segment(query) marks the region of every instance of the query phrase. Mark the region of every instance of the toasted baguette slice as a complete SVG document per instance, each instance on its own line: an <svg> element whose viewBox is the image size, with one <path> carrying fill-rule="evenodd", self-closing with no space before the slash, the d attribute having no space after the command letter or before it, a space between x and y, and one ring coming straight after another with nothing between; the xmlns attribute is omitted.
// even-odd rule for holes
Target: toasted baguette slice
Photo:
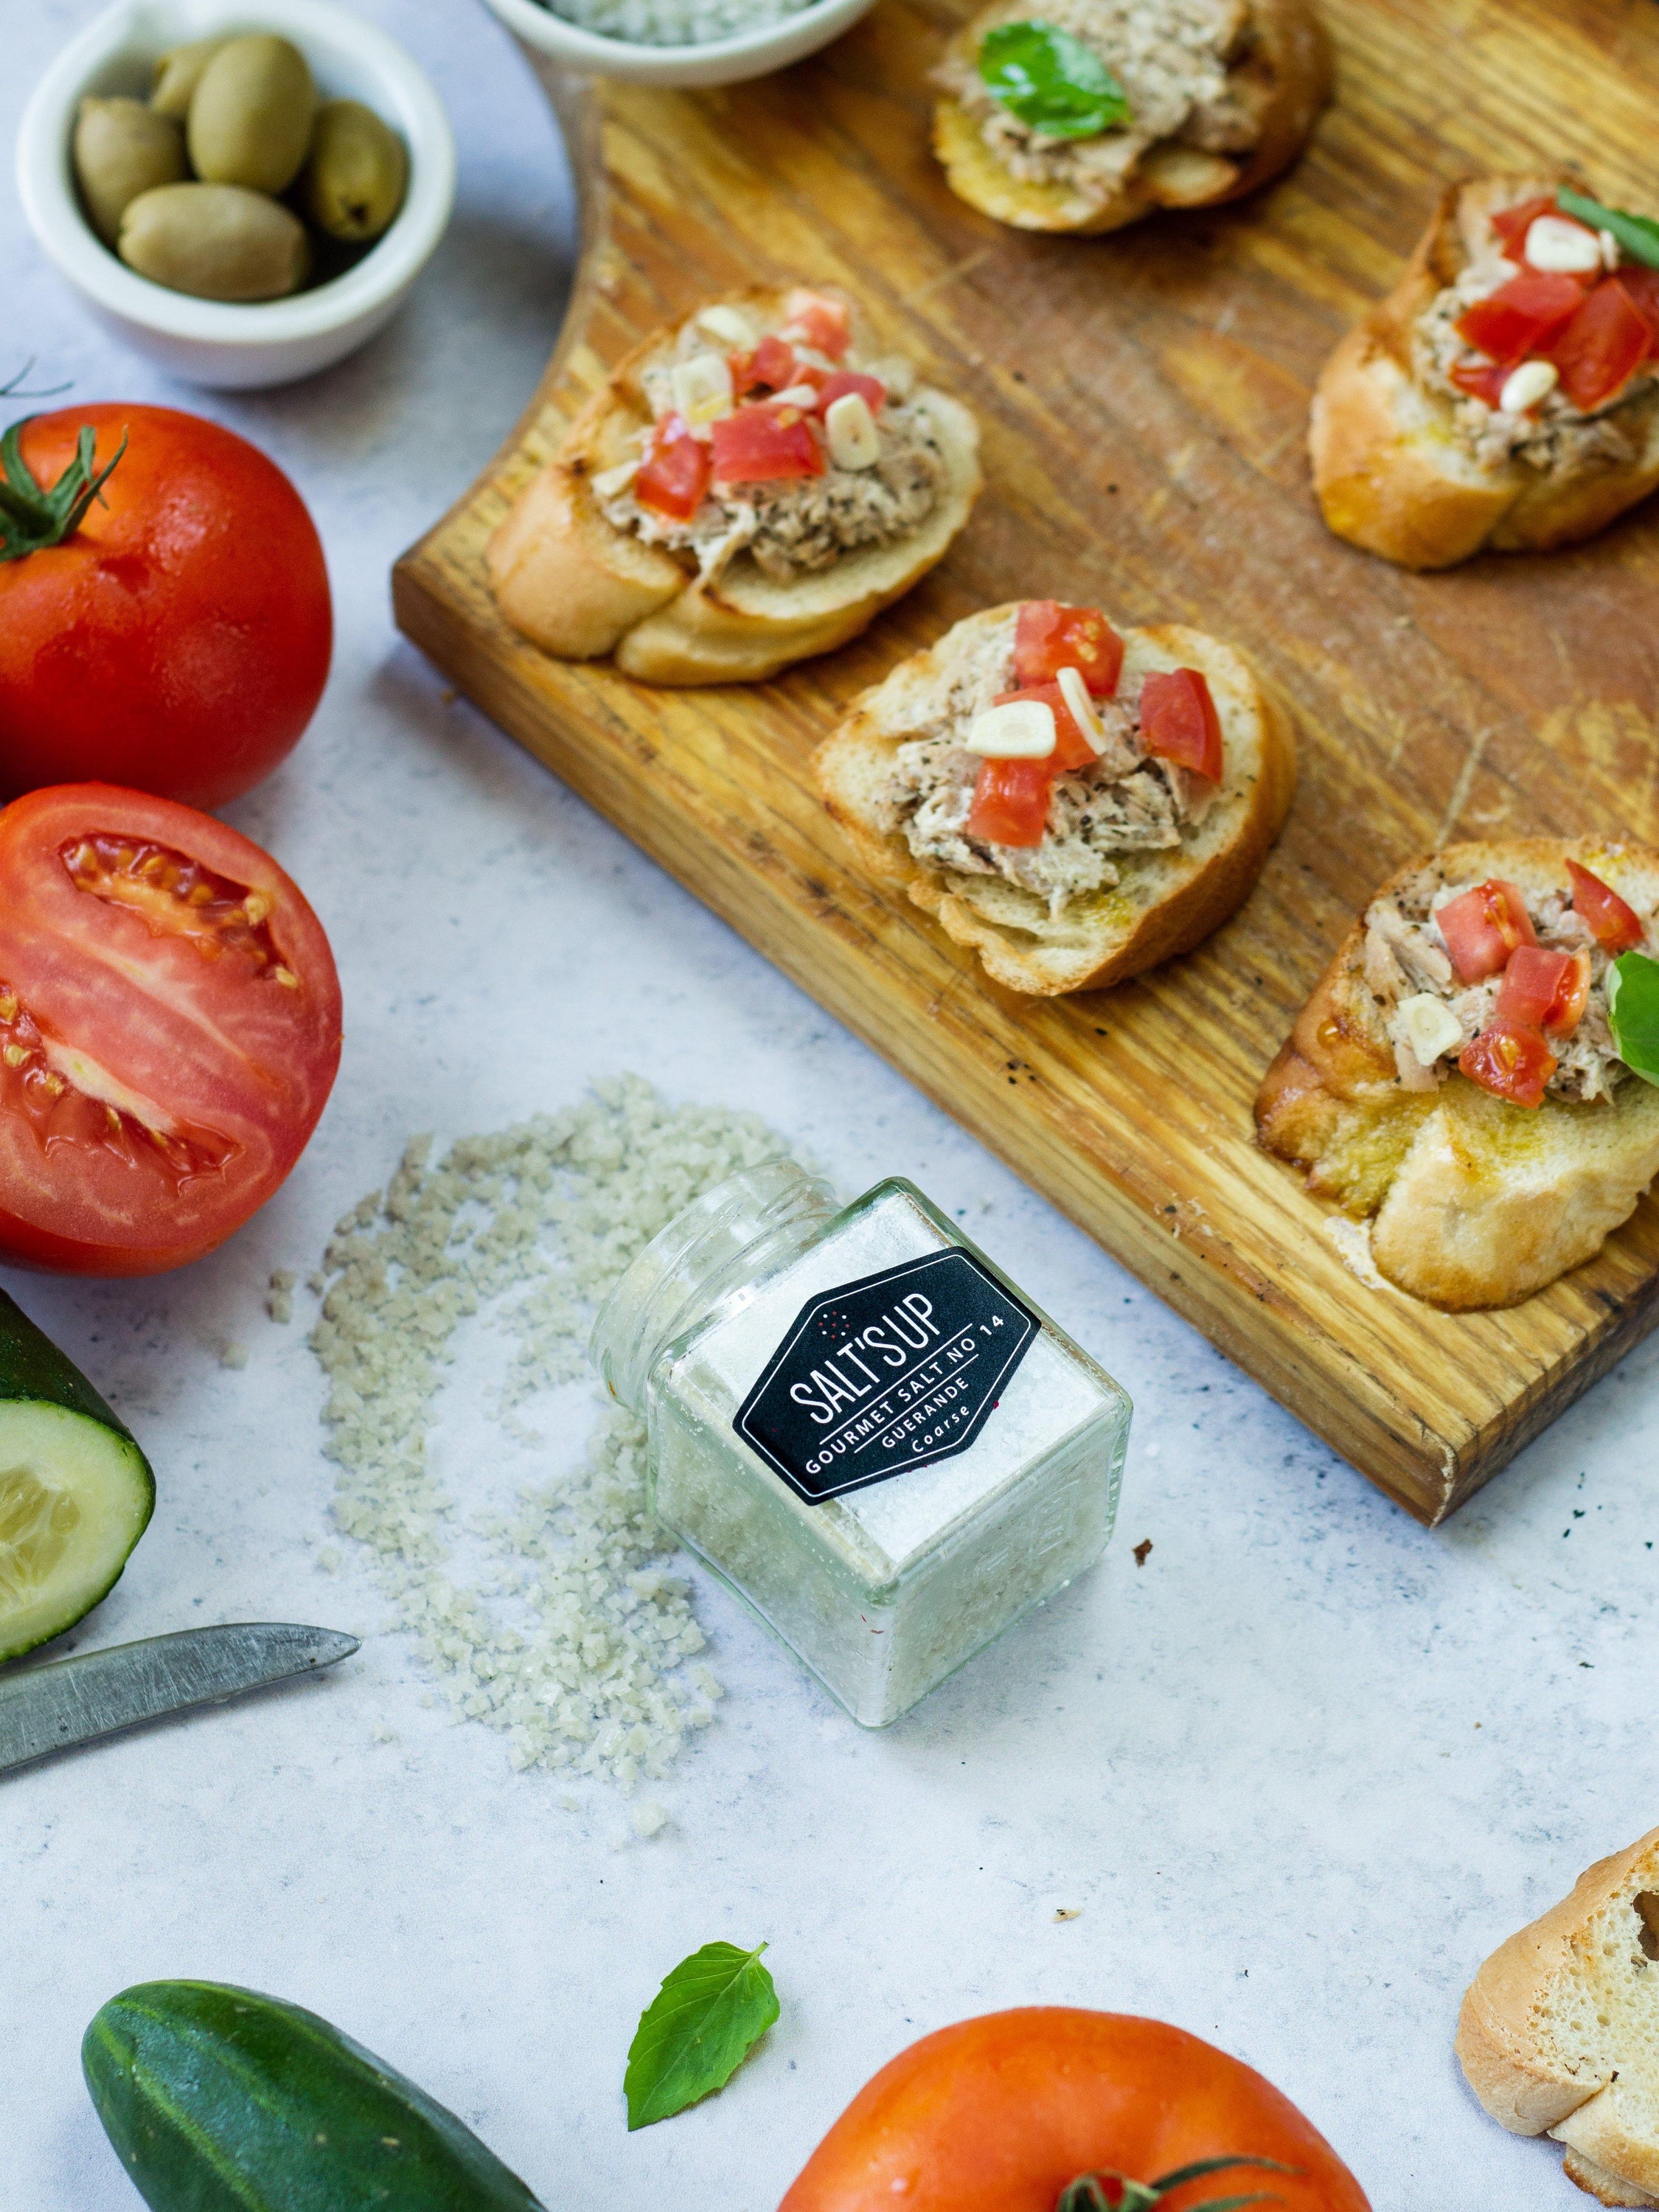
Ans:
<svg viewBox="0 0 1659 2212"><path fill-rule="evenodd" d="M1155 143L1131 167L1107 198L1059 183L1023 179L1012 173L986 143L976 119L953 97L944 98L934 110L934 148L952 190L968 203L1002 222L1027 229L1085 234L1116 229L1159 209L1208 206L1240 198L1285 167L1299 153L1332 92L1333 65L1328 37L1310 0L1250 0L1249 13L1256 35L1244 58L1229 73L1259 117L1260 133L1253 150L1231 158L1171 139ZM973 68L987 31L1023 13L1006 0L994 0L956 35L949 50L952 58Z"/></svg>
<svg viewBox="0 0 1659 2212"><path fill-rule="evenodd" d="M592 477L639 454L635 435L653 420L641 376L647 368L671 359L683 322L656 333L629 354L575 418L555 456L493 534L486 553L492 588L504 618L534 642L561 659L584 659L614 653L618 667L644 683L679 686L765 679L795 660L830 651L854 636L935 564L966 521L981 486L975 420L959 402L924 386L911 397L930 414L946 463L946 481L933 511L903 539L846 552L830 568L784 581L765 574L747 553L739 553L716 578L699 580L690 562L611 525L592 490ZM750 309L771 323L783 320L784 289L754 288L715 303Z"/></svg>
<svg viewBox="0 0 1659 2212"><path fill-rule="evenodd" d="M897 747L935 717L955 670L972 655L976 642L1014 611L1015 603L964 618L930 649L908 659L861 698L814 755L818 783L829 807L872 875L904 886L915 904L939 918L951 939L977 951L989 975L1015 990L1043 996L1107 988L1199 944L1242 904L1288 811L1295 783L1294 737L1287 714L1234 650L1201 633L1174 624L1121 631L1127 648L1119 690L1133 694L1146 672L1188 665L1206 675L1222 724L1225 777L1208 811L1174 849L1128 852L1117 860L1121 882L1073 901L1055 918L1038 896L1000 877L944 874L914 859L902 835L885 829L878 796Z"/></svg>
<svg viewBox="0 0 1659 2212"><path fill-rule="evenodd" d="M1513 1304L1591 1256L1632 1211L1659 1167L1659 1089L1630 1076L1612 1100L1583 1103L1547 1097L1537 1109L1510 1105L1455 1073L1434 1092L1409 1092L1400 1085L1381 1007L1363 977L1364 915L1351 929L1264 1079L1255 1106L1260 1140L1267 1149L1307 1169L1310 1188L1358 1216L1374 1215L1370 1248L1381 1274L1408 1293L1455 1310ZM1659 901L1659 852L1586 840L1537 839L1451 845L1437 858L1449 882L1500 877L1533 895L1567 888L1566 858L1580 861L1646 913ZM1425 864L1418 861L1381 888L1386 893Z"/></svg>
<svg viewBox="0 0 1659 2212"><path fill-rule="evenodd" d="M1309 431L1314 487L1328 527L1348 541L1412 569L1437 569L1460 562L1482 550L1536 552L1590 538L1659 485L1659 386L1628 404L1638 457L1556 478L1516 459L1490 466L1475 457L1455 434L1452 404L1443 395L1424 388L1411 373L1411 336L1418 318L1460 274L1469 258L1463 228L1490 207L1509 205L1533 180L1498 178L1469 181L1449 189L1397 287L1338 344L1318 380Z"/></svg>
<svg viewBox="0 0 1659 2212"><path fill-rule="evenodd" d="M1624 1852L1600 1861L1582 1875L1569 1897L1504 1943L1481 1966L1462 2002L1455 2047L1466 2075L1486 2112L1512 2132L1532 2136L1547 2131L1568 2147L1565 2170L1580 2186L1607 2205L1652 2206L1659 2191L1659 1829Z"/></svg>

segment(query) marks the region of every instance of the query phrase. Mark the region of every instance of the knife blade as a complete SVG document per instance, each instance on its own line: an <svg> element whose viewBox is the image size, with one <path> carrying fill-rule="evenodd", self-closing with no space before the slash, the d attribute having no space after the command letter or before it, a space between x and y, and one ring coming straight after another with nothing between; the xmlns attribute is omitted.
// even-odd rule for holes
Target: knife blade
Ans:
<svg viewBox="0 0 1659 2212"><path fill-rule="evenodd" d="M58 1752L76 1748L158 1718L331 1666L359 1650L359 1640L342 1632L289 1623L240 1623L198 1628L149 1638L47 1663L0 1681L0 1773Z"/></svg>

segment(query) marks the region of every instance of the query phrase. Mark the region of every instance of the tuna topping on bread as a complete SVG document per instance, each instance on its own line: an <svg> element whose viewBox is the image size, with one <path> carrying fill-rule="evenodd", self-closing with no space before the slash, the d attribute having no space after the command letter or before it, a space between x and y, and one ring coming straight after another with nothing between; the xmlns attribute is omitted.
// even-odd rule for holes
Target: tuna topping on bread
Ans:
<svg viewBox="0 0 1659 2212"><path fill-rule="evenodd" d="M1219 726L1204 676L1188 670L1170 700L1171 677L1147 672L1128 697L1110 696L1121 668L1123 646L1097 612L1031 601L981 634L962 660L927 726L895 750L890 770L874 798L881 826L901 833L915 860L949 873L999 875L1040 896L1055 918L1076 898L1120 882L1115 854L1179 846L1184 827L1204 819L1222 769ZM1093 668L1086 679L1073 663L1052 678L1043 673L1054 656L1047 635L1063 623L1091 634ZM1181 716L1181 699L1192 701L1190 714ZM1154 712L1145 712L1148 686Z"/></svg>
<svg viewBox="0 0 1659 2212"><path fill-rule="evenodd" d="M1045 0L1035 14L1026 0L994 0L952 40L934 76L945 96L935 115L935 147L954 191L988 214L1024 228L1093 232L1117 228L1158 208L1212 204L1246 191L1285 166L1300 148L1330 89L1329 47L1310 0Z"/></svg>
<svg viewBox="0 0 1659 2212"><path fill-rule="evenodd" d="M1610 1097L1626 1073L1609 1025L1607 988L1613 961L1632 950L1659 951L1659 932L1651 910L1641 915L1591 871L1569 859L1567 885L1526 890L1505 880L1457 881L1437 860L1401 878L1374 901L1365 917L1363 977L1382 1012L1400 1081L1407 1091L1433 1091L1455 1068L1510 1103L1535 1107L1544 1096L1586 1101Z"/></svg>
<svg viewBox="0 0 1659 2212"><path fill-rule="evenodd" d="M766 574L781 580L826 568L847 550L892 543L912 533L932 512L948 474L933 418L926 407L907 404L915 377L904 360L862 361L853 349L847 312L822 295L798 293L784 303L784 320L767 328L737 307L712 308L679 331L671 359L648 367L641 376L653 421L637 433L638 462L623 462L594 483L607 520L651 544L695 555L700 575L716 576L744 548Z"/></svg>
<svg viewBox="0 0 1659 2212"><path fill-rule="evenodd" d="M1239 654L1213 638L1174 624L1117 631L1100 610L1043 599L990 609L959 622L932 648L901 663L819 747L814 761L823 797L872 874L899 884L1002 984L1040 995L1104 988L1194 946L1237 908L1249 892L1291 801L1295 751L1289 720Z"/></svg>
<svg viewBox="0 0 1659 2212"><path fill-rule="evenodd" d="M1566 199L1593 219L1567 211L1553 186L1513 181L1497 192L1465 194L1459 226L1468 261L1418 318L1412 337L1412 365L1421 383L1448 398L1458 435L1474 459L1486 465L1514 459L1556 477L1639 458L1647 435L1638 404L1650 394L1659 369L1659 269L1630 258L1613 232L1593 220L1607 211L1567 190Z"/></svg>

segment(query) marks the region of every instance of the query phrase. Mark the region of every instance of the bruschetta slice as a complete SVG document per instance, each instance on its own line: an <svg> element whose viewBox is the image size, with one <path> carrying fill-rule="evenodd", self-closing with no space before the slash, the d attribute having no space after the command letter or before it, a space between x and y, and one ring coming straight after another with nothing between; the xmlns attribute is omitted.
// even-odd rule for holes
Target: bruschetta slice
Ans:
<svg viewBox="0 0 1659 2212"><path fill-rule="evenodd" d="M1301 149L1333 88L1330 44L1310 0L994 0L954 38L935 76L945 96L935 110L934 145L953 191L1000 222L1032 230L1096 234L1120 228L1159 209L1208 206L1240 197L1285 167Z"/></svg>
<svg viewBox="0 0 1659 2212"><path fill-rule="evenodd" d="M1514 1304L1589 1258L1632 1212L1659 1167L1659 853L1635 845L1534 839L1455 844L1392 877L1350 931L1265 1079L1255 1109L1263 1146L1307 1170L1310 1188L1370 1223L1370 1251L1381 1274L1404 1291L1451 1310Z"/></svg>
<svg viewBox="0 0 1659 2212"><path fill-rule="evenodd" d="M1289 809L1296 775L1289 717L1236 651L1178 624L1115 631L1100 610L1030 600L993 608L959 621L935 646L902 662L819 746L814 763L823 798L871 875L902 885L955 942L975 949L990 975L1014 990L1045 996L1106 988L1196 945L1242 904Z"/></svg>
<svg viewBox="0 0 1659 2212"><path fill-rule="evenodd" d="M908 360L875 356L860 318L841 296L799 288L750 290L708 304L637 347L582 410L553 458L491 537L487 565L497 604L507 622L550 653L573 660L612 654L623 672L648 684L681 686L755 680L852 639L939 560L966 520L980 488L976 422L960 402L919 383Z"/></svg>
<svg viewBox="0 0 1659 2212"><path fill-rule="evenodd" d="M1399 285L1335 349L1316 387L1310 438L1315 489L1328 526L1351 542L1414 570L1447 568L1482 550L1541 551L1589 538L1659 484L1659 224L1601 204L1565 180L1516 175L1467 181L1449 190Z"/></svg>

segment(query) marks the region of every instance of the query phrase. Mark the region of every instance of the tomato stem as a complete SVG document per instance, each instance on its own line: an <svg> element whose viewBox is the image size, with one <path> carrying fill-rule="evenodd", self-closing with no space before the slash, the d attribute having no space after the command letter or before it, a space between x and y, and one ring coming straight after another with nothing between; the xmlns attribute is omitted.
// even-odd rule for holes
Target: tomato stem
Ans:
<svg viewBox="0 0 1659 2212"><path fill-rule="evenodd" d="M75 532L127 448L125 433L112 459L100 471L94 471L96 434L91 425L81 427L75 458L49 491L38 483L21 451L21 434L33 417L28 416L9 426L0 441L0 562L13 561L56 545Z"/></svg>
<svg viewBox="0 0 1659 2212"><path fill-rule="evenodd" d="M1224 2155L1193 2163L1166 2174L1148 2185L1108 2169L1080 2175L1061 2191L1054 2212L1153 2212L1172 2191L1207 2175L1241 2166L1294 2175L1299 2170L1268 2158L1243 2155ZM1270 2192L1255 2191L1202 2203L1187 2209L1187 2212L1238 2212L1238 2208L1270 2201Z"/></svg>

